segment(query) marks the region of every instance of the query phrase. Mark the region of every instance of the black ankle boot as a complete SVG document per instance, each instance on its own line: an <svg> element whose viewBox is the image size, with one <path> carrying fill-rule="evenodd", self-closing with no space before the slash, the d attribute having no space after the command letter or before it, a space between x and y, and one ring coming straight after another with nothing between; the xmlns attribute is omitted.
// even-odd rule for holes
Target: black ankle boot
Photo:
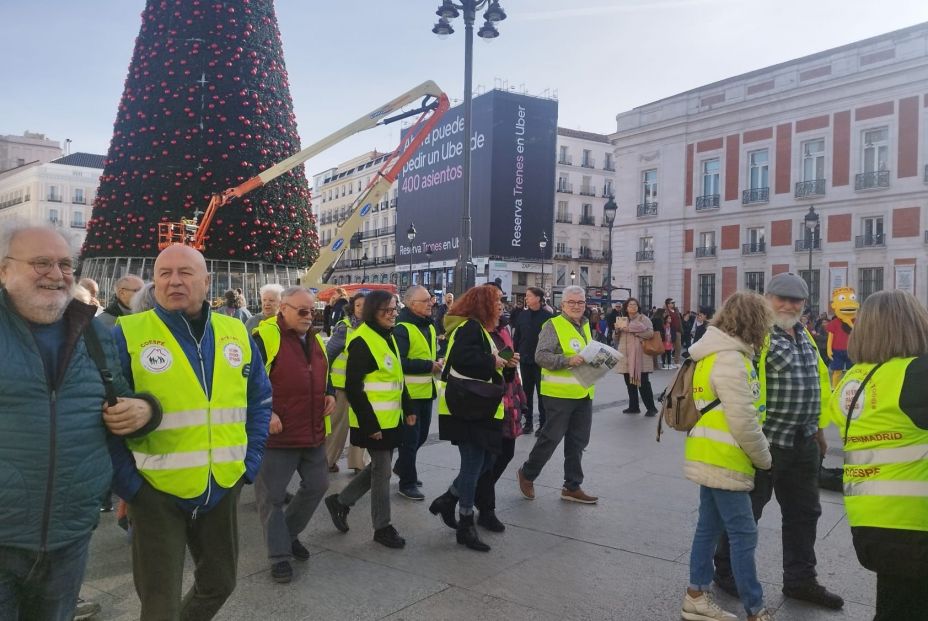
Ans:
<svg viewBox="0 0 928 621"><path fill-rule="evenodd" d="M494 510L490 509L485 510L480 510L476 523L480 526L492 532L502 532L505 530L505 526L497 517Z"/></svg>
<svg viewBox="0 0 928 621"><path fill-rule="evenodd" d="M455 513L458 497L449 491L442 495L434 499L429 508L429 512L435 515L440 515L442 520L449 528L456 529L460 526L455 518Z"/></svg>
<svg viewBox="0 0 928 621"><path fill-rule="evenodd" d="M475 527L473 514L468 515L459 515L459 524L456 535L457 542L469 548L477 551L486 552L490 551L490 546L482 542L479 538Z"/></svg>

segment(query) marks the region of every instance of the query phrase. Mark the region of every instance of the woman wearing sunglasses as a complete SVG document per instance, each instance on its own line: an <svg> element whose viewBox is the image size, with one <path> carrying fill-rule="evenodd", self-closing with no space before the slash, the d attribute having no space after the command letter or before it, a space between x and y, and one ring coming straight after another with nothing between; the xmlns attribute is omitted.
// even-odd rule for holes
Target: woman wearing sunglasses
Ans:
<svg viewBox="0 0 928 621"><path fill-rule="evenodd" d="M347 516L351 507L367 492L371 491L371 510L375 541L390 548L403 548L405 541L391 524L389 488L393 450L399 446L403 436L401 428L405 412L413 411L410 397L404 386L404 378L397 346L392 334L398 311L396 302L391 294L385 291L373 291L366 297L362 317L363 321L355 331L349 344L345 380L345 391L349 405L350 441L352 445L368 449L372 462L358 473L340 493L328 496L325 502L336 528L342 532L348 532ZM415 415L405 416L406 424L415 425Z"/></svg>

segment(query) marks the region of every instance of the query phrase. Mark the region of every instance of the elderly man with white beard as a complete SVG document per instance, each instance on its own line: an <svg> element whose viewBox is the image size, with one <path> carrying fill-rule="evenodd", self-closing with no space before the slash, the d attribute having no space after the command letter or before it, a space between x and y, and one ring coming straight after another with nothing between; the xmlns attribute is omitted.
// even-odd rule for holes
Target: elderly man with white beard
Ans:
<svg viewBox="0 0 928 621"><path fill-rule="evenodd" d="M822 457L827 447L823 432L828 420L827 415L831 391L828 371L809 332L801 325L800 320L809 292L806 282L794 273L781 273L772 278L766 291L766 297L774 311L775 323L768 340L760 352L757 364L761 391L765 396L766 409L763 430L769 441L772 458L771 470L757 470L751 498L755 520L759 520L765 506L775 492L782 514L783 593L788 597L805 601L830 609L841 609L844 600L817 582L815 547L817 522L821 514L818 487L818 474ZM715 581L725 592L736 595L737 589L732 573L728 538L723 535L717 547Z"/></svg>
<svg viewBox="0 0 928 621"><path fill-rule="evenodd" d="M99 519L100 500L110 484L113 470L107 448L107 432L120 436L142 436L161 422L159 403L148 395L134 395L121 372L116 349L107 330L94 317L97 308L74 299L74 266L68 242L54 229L23 224L6 224L0 236L0 349L4 354L0 367L0 532L0 619L71 620L86 564L90 537ZM102 373L91 352L95 343L100 363L110 369L111 390L107 391ZM114 405L106 406L109 392L118 397Z"/></svg>

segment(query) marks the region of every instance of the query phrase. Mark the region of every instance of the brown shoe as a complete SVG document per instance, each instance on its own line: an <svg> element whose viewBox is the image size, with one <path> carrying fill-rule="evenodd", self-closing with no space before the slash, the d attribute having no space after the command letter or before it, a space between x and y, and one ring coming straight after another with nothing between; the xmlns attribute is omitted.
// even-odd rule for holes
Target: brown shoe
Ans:
<svg viewBox="0 0 928 621"><path fill-rule="evenodd" d="M531 500L535 500L534 483L526 478L521 468L519 468L517 472L518 482L520 491L524 498Z"/></svg>
<svg viewBox="0 0 928 621"><path fill-rule="evenodd" d="M340 469L337 463L333 464L328 467L328 472L333 473L338 473Z"/></svg>
<svg viewBox="0 0 928 621"><path fill-rule="evenodd" d="M596 504L598 500L598 497L588 495L579 487L575 490L568 490L567 488L563 488L561 494L561 499L567 501L576 502L584 504Z"/></svg>

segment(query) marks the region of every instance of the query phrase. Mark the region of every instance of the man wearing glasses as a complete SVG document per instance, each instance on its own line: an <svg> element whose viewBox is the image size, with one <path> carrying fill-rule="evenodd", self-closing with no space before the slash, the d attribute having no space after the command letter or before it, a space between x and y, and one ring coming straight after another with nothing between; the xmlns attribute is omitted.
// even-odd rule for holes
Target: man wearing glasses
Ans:
<svg viewBox="0 0 928 621"><path fill-rule="evenodd" d="M393 333L398 347L406 385L412 404L412 413L416 415L416 424L403 426L403 442L399 449L394 471L400 478L398 493L407 499L419 501L424 500L424 494L418 489L422 482L418 480L416 468L416 453L427 439L432 415L432 402L437 397L434 376L442 371L442 366L437 360L437 333L431 318L433 298L422 285L408 288L404 297L405 308L401 310Z"/></svg>
<svg viewBox="0 0 928 621"><path fill-rule="evenodd" d="M580 353L592 340L589 322L584 313L586 305L584 288L577 286L569 286L564 289L561 307L563 313L546 322L542 328L535 353L535 361L542 368L540 397L545 403L546 421L527 460L518 471L518 481L521 493L526 499L533 500L535 496L533 483L560 443L564 440L564 484L561 494L562 500L588 504L595 504L599 498L587 494L582 490L583 472L581 464L582 454L589 441L591 428L594 387L584 387L570 370L585 363Z"/></svg>
<svg viewBox="0 0 928 621"><path fill-rule="evenodd" d="M74 299L74 268L68 243L55 229L6 223L0 237L0 342L4 353L0 377L0 488L0 619L70 619L74 612L86 563L91 534L99 519L100 500L111 483L112 467L107 447L108 433L125 437L140 437L160 423L161 411L156 400L146 395L133 395L120 368L109 332L93 320L96 308ZM99 345L100 362L111 370L112 389L118 397L117 404L107 407L107 393L100 368L88 352L94 341ZM80 611L84 615L99 611L99 605L91 604Z"/></svg>
<svg viewBox="0 0 928 621"><path fill-rule="evenodd" d="M132 298L144 285L142 279L134 275L128 274L116 281L116 292L112 301L99 316L100 321L109 329L112 329L115 324L118 317L125 315L131 314L130 305Z"/></svg>
<svg viewBox="0 0 928 621"><path fill-rule="evenodd" d="M207 300L210 278L204 256L189 246L172 245L162 250L154 262L154 309L121 317L113 333L123 371L137 389L149 391L158 397L165 412L162 424L145 438L128 440L120 447L110 446L116 471L114 490L129 503L129 516L133 525L132 550L134 583L141 602L141 619L212 619L235 588L238 551L237 502L242 485L255 481L264 451L271 414L271 389L261 356L241 320L212 312ZM185 552L188 547L195 563L194 582L186 597L182 592Z"/></svg>

